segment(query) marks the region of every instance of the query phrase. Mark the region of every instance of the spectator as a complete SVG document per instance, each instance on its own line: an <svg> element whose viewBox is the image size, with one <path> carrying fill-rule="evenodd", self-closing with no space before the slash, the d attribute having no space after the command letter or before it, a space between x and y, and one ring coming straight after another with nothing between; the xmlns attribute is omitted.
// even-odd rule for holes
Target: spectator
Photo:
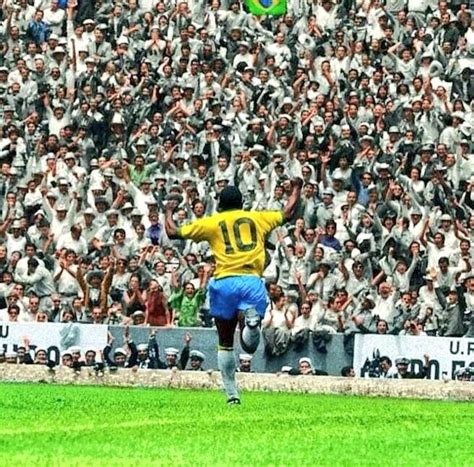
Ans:
<svg viewBox="0 0 474 467"><path fill-rule="evenodd" d="M177 276L174 270L171 275L172 279L172 285L175 289L169 299L169 303L173 310L173 312L177 317L178 325L183 326L190 327L198 325L198 311L203 304L205 299L206 289L205 290L209 275L210 267L207 267L205 274L202 276L198 291L197 289L196 291L194 285L189 282L184 284L182 288L178 288Z"/></svg>
<svg viewBox="0 0 474 467"><path fill-rule="evenodd" d="M246 354L240 354L239 357L239 366L237 370L237 371L245 373L249 373L253 372L251 365L252 361L252 355Z"/></svg>
<svg viewBox="0 0 474 467"><path fill-rule="evenodd" d="M283 295L276 299L273 305L266 313L262 323L265 346L266 351L269 356L276 356L281 355L287 351L290 342L291 332L296 317L287 309L287 297Z"/></svg>

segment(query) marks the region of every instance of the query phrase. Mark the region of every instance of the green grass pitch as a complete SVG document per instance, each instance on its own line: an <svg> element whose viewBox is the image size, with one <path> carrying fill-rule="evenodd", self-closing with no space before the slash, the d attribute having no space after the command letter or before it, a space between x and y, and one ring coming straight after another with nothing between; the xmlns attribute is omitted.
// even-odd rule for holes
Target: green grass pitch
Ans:
<svg viewBox="0 0 474 467"><path fill-rule="evenodd" d="M223 393L209 391L134 389L46 385L0 384L0 465L85 465L131 465L135 466L152 465L244 465L248 466L269 465L473 465L474 404L443 402L277 393L243 393L243 406L226 407Z"/></svg>

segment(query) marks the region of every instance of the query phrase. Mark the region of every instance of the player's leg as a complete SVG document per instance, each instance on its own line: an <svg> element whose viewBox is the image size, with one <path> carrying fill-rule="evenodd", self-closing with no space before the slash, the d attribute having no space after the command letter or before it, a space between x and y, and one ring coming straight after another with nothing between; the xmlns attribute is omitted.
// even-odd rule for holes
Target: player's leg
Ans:
<svg viewBox="0 0 474 467"><path fill-rule="evenodd" d="M208 289L210 304L210 313L214 318L218 333L219 342L218 357L218 366L222 377L224 388L228 398L228 403L240 403L239 395L235 379L236 364L233 345L234 343L234 335L238 320L237 315L237 309L234 292L236 287L233 278L226 278L217 280L211 279Z"/></svg>
<svg viewBox="0 0 474 467"><path fill-rule="evenodd" d="M237 324L237 316L229 320L215 317L215 323L217 328L219 341L218 354L218 366L221 373L223 383L229 404L240 404L240 399L235 378L236 366L233 344L235 331Z"/></svg>
<svg viewBox="0 0 474 467"><path fill-rule="evenodd" d="M263 282L260 278L253 276L241 277L240 291L241 297L239 304L239 309L242 312L239 314L240 334L241 346L245 352L252 354L256 351L260 342L260 333L261 322L264 315L267 304L267 293Z"/></svg>

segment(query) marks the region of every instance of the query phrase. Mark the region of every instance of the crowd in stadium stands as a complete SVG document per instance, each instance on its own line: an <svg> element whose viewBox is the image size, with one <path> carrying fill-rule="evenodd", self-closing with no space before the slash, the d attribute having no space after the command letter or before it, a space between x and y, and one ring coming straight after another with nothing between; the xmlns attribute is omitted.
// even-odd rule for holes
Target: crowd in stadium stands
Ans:
<svg viewBox="0 0 474 467"><path fill-rule="evenodd" d="M229 184L241 188L247 210L282 210L294 176L304 179L303 193L292 221L269 236L265 279L271 301L262 326L267 355L278 356L311 340L321 353L334 333L344 333L349 353L355 333L461 337L474 335L474 275L473 266L474 201L473 133L474 117L474 23L472 7L466 0L288 0L287 15L276 17L252 17L237 0L158 1L154 0L0 0L0 322L71 322L174 327L213 326L205 288L214 268L207 244L168 239L162 222L167 199L180 201L174 217L179 225L214 212L219 191ZM118 366L140 360L143 349L104 351L103 361ZM155 360L156 368L173 364L167 361ZM85 355L85 361L95 362L96 355ZM71 351L70 362L77 361L77 353Z"/></svg>

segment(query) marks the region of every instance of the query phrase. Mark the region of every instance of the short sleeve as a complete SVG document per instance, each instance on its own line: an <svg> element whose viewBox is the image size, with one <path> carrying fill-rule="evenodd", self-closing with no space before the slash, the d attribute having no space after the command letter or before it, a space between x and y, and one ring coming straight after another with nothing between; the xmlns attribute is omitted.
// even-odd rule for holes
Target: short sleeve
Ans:
<svg viewBox="0 0 474 467"><path fill-rule="evenodd" d="M208 219L204 218L198 220L182 226L178 228L177 235L182 238L186 239L190 239L196 242L207 240L210 233Z"/></svg>
<svg viewBox="0 0 474 467"><path fill-rule="evenodd" d="M264 211L256 213L258 217L258 221L261 227L265 233L268 233L275 228L282 225L284 221L284 215L282 211Z"/></svg>

